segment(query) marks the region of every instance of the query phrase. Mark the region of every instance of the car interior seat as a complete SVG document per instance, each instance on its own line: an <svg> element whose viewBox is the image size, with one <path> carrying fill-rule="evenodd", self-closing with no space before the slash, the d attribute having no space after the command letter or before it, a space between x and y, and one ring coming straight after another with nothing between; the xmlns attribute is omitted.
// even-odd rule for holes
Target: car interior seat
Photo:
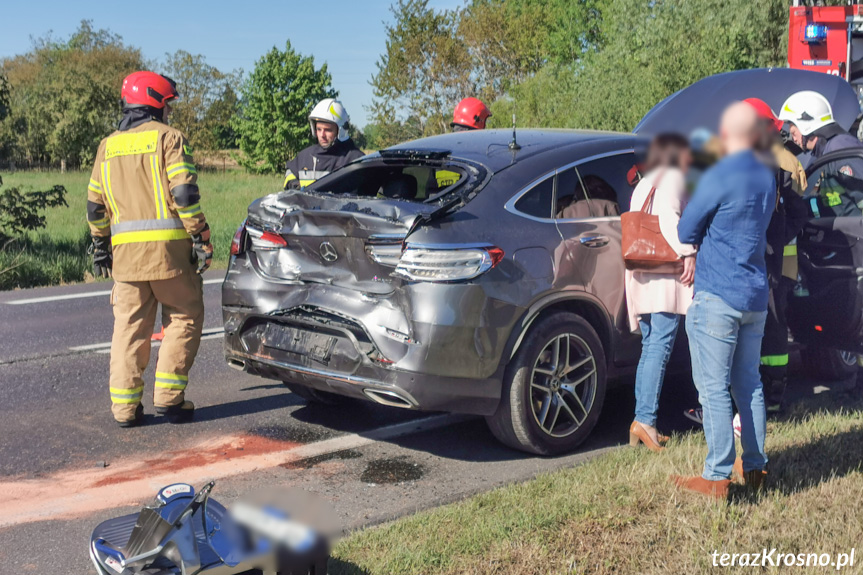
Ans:
<svg viewBox="0 0 863 575"><path fill-rule="evenodd" d="M382 195L387 198L412 200L416 198L417 192L417 182L416 178L410 175L401 173L396 173L388 177L382 188Z"/></svg>

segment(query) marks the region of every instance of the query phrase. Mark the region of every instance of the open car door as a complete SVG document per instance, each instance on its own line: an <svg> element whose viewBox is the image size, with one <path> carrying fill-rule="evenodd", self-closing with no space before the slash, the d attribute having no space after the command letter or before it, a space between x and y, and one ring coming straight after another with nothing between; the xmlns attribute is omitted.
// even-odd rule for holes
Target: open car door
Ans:
<svg viewBox="0 0 863 575"><path fill-rule="evenodd" d="M849 202L843 200L842 210L831 209L831 205L840 206L834 198L856 196L855 189L863 188L863 180L831 176L846 160L863 161L863 148L834 152L815 161L806 169L810 184L806 199L813 217L805 227L798 239L798 260L802 282L789 302L788 317L789 326L796 341L813 346L863 353L863 217L857 209L847 209ZM830 194L825 194L824 185L829 185Z"/></svg>

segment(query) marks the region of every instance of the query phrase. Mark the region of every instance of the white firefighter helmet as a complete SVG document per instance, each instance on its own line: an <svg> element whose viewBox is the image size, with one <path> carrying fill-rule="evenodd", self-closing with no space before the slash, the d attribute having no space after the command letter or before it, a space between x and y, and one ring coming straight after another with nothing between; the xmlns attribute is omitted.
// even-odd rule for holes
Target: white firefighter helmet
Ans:
<svg viewBox="0 0 863 575"><path fill-rule="evenodd" d="M828 100L818 92L812 91L800 91L790 96L783 105L778 116L780 120L793 123L800 131L803 136L808 136L823 126L834 123L832 108Z"/></svg>
<svg viewBox="0 0 863 575"><path fill-rule="evenodd" d="M314 107L309 116L310 125L313 138L316 138L316 129L315 125L317 121L322 121L332 123L338 126L338 141L346 141L350 137L347 129L350 118L342 103L332 98L328 98L321 101Z"/></svg>

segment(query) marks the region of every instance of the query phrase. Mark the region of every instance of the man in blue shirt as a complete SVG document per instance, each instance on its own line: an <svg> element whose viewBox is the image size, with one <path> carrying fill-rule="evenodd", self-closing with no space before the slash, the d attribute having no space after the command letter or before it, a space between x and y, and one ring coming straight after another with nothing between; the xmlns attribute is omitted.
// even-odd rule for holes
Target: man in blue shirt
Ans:
<svg viewBox="0 0 863 575"><path fill-rule="evenodd" d="M722 117L719 133L726 156L702 176L692 200L682 214L678 227L679 241L700 246L696 261L694 300L687 313L686 328L690 343L693 377L702 407L708 451L702 477L672 477L679 487L719 498L726 498L735 457L732 396L741 416L744 481L757 489L763 479L767 462L764 446L766 430L766 412L759 370L761 341L767 312L769 289L765 262L766 232L776 204L776 182L774 173L757 158L753 150L758 128L756 111L746 103L737 102L728 107Z"/></svg>

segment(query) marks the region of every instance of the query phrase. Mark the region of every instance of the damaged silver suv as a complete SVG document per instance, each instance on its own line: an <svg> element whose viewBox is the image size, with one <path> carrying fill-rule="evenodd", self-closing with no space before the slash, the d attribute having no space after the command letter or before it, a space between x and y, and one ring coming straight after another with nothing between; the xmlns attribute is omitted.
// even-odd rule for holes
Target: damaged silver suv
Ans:
<svg viewBox="0 0 863 575"><path fill-rule="evenodd" d="M586 438L598 419L609 378L634 371L641 342L626 329L619 213L627 210L634 182L636 157L647 141L631 134L565 131L520 131L516 145L510 132L491 130L438 136L404 144L365 157L299 191L280 192L254 202L235 237L223 291L226 356L230 365L256 375L279 380L307 400L328 402L343 395L403 408L484 415L496 437L510 446L535 453L550 454L570 450Z"/></svg>

